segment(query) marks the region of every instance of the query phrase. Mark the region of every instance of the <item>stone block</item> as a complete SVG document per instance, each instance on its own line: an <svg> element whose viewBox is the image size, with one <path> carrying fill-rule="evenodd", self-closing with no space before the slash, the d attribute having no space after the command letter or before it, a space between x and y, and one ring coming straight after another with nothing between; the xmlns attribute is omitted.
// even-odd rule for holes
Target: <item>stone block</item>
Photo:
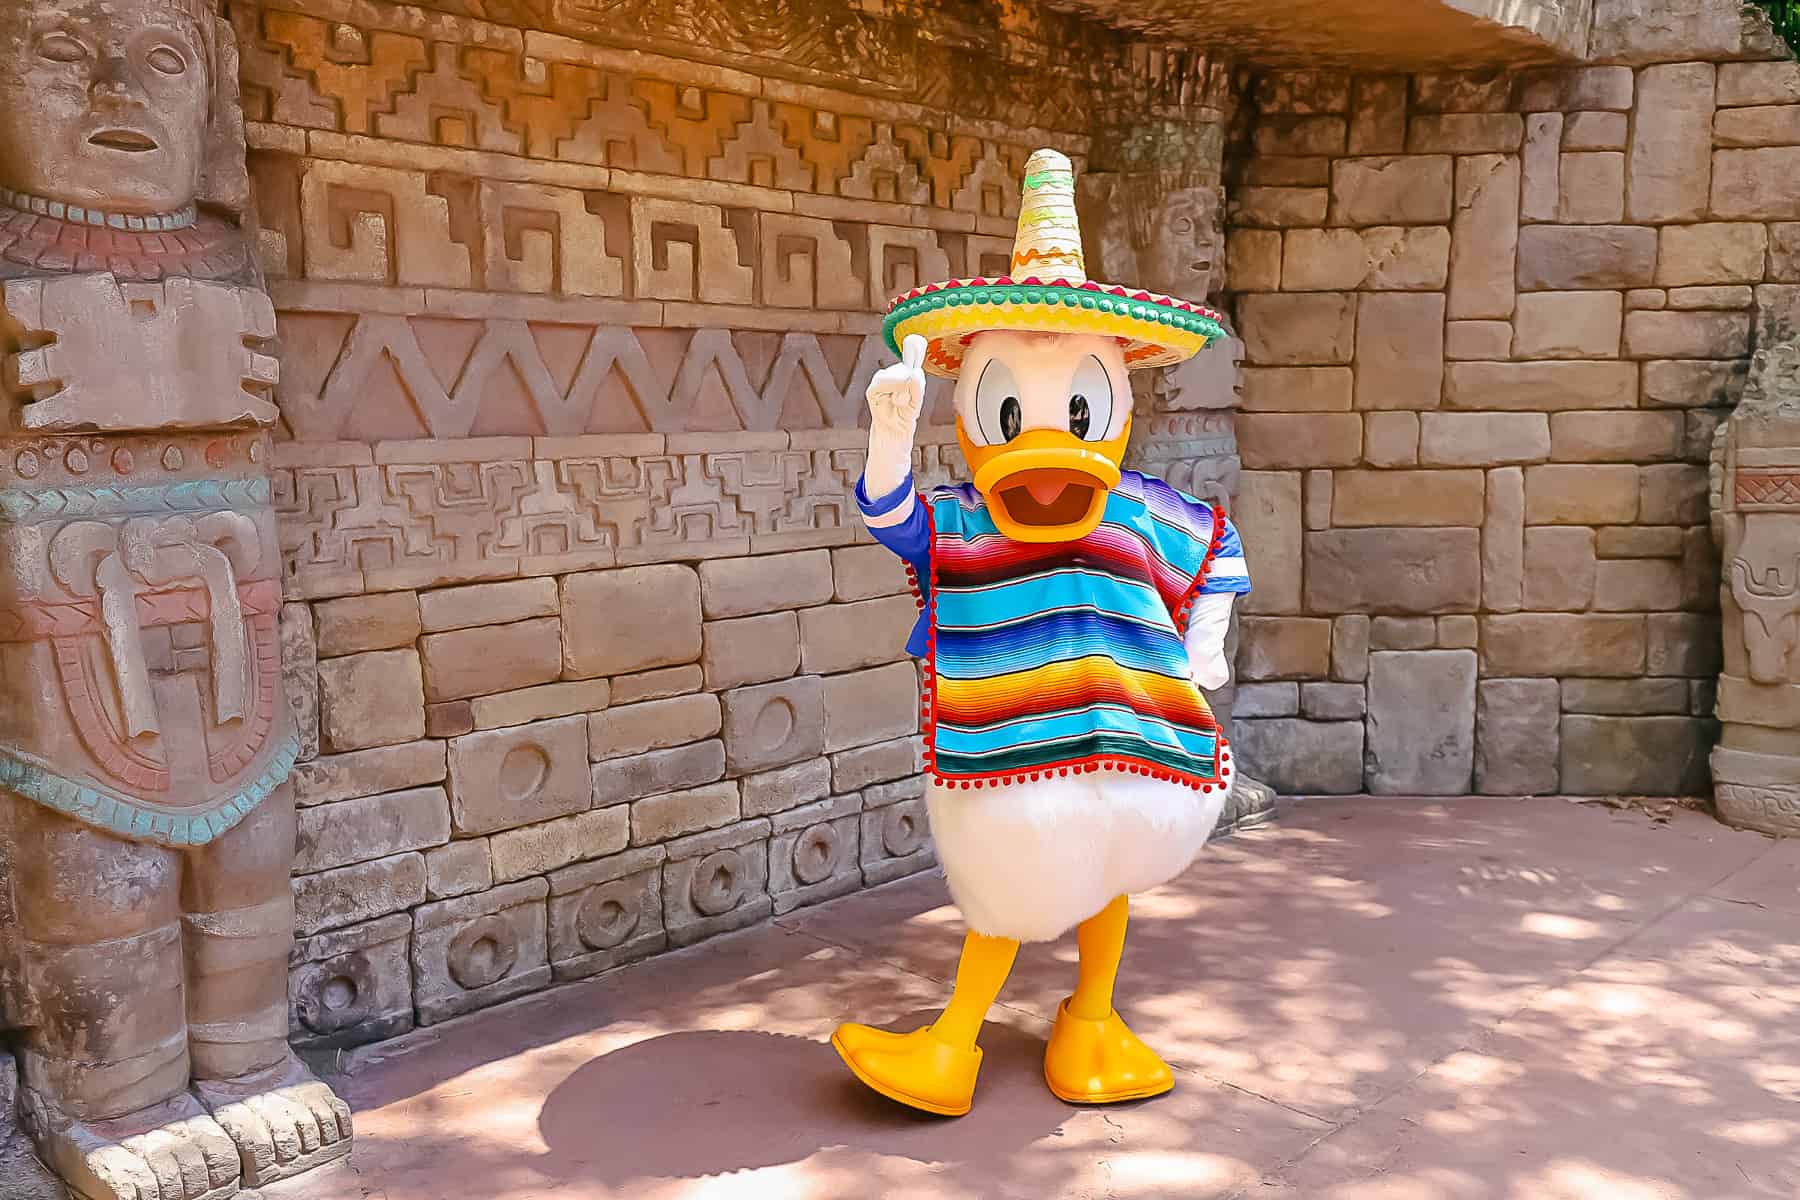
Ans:
<svg viewBox="0 0 1800 1200"><path fill-rule="evenodd" d="M1476 529L1382 529L1330 530L1306 534L1305 609L1310 612L1407 614L1470 611L1479 606L1481 586L1480 535Z"/></svg>
<svg viewBox="0 0 1800 1200"><path fill-rule="evenodd" d="M828 603L834 596L832 551L811 550L792 553L703 561L699 566L702 606L705 617L710 620L758 615ZM896 557L879 547L863 547L865 551Z"/></svg>
<svg viewBox="0 0 1800 1200"><path fill-rule="evenodd" d="M771 771L744 777L741 783L742 793L741 807L744 817L768 816L817 802L829 796L834 791L832 762L828 759L819 758Z"/></svg>
<svg viewBox="0 0 1800 1200"><path fill-rule="evenodd" d="M1754 288L1749 285L1718 285L1675 288L1668 290L1668 308L1679 311L1714 310L1740 311L1752 308L1755 302Z"/></svg>
<svg viewBox="0 0 1800 1200"><path fill-rule="evenodd" d="M702 664L708 687L717 690L781 679L795 674L800 664L799 620L793 612L777 612L771 614L706 622L704 629Z"/></svg>
<svg viewBox="0 0 1800 1200"><path fill-rule="evenodd" d="M1330 191L1322 187L1239 187L1230 198L1235 225L1278 229L1292 227L1311 227L1324 223L1328 210Z"/></svg>
<svg viewBox="0 0 1800 1200"><path fill-rule="evenodd" d="M1800 63L1788 60L1768 62L1724 63L1717 69L1716 104L1732 107L1783 104L1800 104Z"/></svg>
<svg viewBox="0 0 1800 1200"><path fill-rule="evenodd" d="M1560 742L1559 690L1555 679L1483 679L1478 683L1473 774L1474 790L1483 795L1550 795L1558 790L1558 749Z"/></svg>
<svg viewBox="0 0 1800 1200"><path fill-rule="evenodd" d="M487 890L494 885L493 866L488 840L483 838L454 842L428 851L425 855L426 881L426 899L440 900Z"/></svg>
<svg viewBox="0 0 1800 1200"><path fill-rule="evenodd" d="M1310 292L1306 293L1258 293L1241 296L1238 302L1238 333L1245 345L1247 363L1258 366L1338 365L1351 363L1355 345L1357 296L1339 292Z"/></svg>
<svg viewBox="0 0 1800 1200"><path fill-rule="evenodd" d="M865 792L859 843L860 862L864 883L873 886L923 871L936 865L935 851L930 839L927 806L922 794L871 807L870 796Z"/></svg>
<svg viewBox="0 0 1800 1200"><path fill-rule="evenodd" d="M1330 159L1324 156L1285 156L1279 157L1259 156L1244 164L1241 185L1255 187L1325 187L1329 185Z"/></svg>
<svg viewBox="0 0 1800 1200"><path fill-rule="evenodd" d="M1652 361L1643 364L1643 402L1646 407L1733 407L1741 396L1747 379L1747 366L1742 362L1702 361Z"/></svg>
<svg viewBox="0 0 1800 1200"><path fill-rule="evenodd" d="M1440 289L1446 283L1451 242L1450 230L1442 226L1382 226L1370 229L1293 229L1284 234L1280 284L1288 292L1374 290L1410 291Z"/></svg>
<svg viewBox="0 0 1800 1200"><path fill-rule="evenodd" d="M1668 293L1665 289L1641 288L1628 290L1625 294L1625 306L1627 311L1652 310L1660 310L1668 307Z"/></svg>
<svg viewBox="0 0 1800 1200"><path fill-rule="evenodd" d="M427 738L444 739L456 737L475 730L476 725L473 705L468 698L425 705L425 730Z"/></svg>
<svg viewBox="0 0 1800 1200"><path fill-rule="evenodd" d="M1577 151L1620 150L1627 148L1629 133L1629 119L1625 112L1584 111L1568 113L1561 136L1564 150Z"/></svg>
<svg viewBox="0 0 1800 1200"><path fill-rule="evenodd" d="M627 705L681 696L700 691L704 682L702 669L696 664L647 671L612 679L612 704Z"/></svg>
<svg viewBox="0 0 1800 1200"><path fill-rule="evenodd" d="M1238 603L1243 613L1269 613L1296 612L1300 609L1302 573L1302 487L1299 473L1246 470L1240 474L1237 500L1231 515L1239 530L1254 587L1252 592Z"/></svg>
<svg viewBox="0 0 1800 1200"><path fill-rule="evenodd" d="M1376 794L1461 795L1470 790L1474 759L1477 653L1469 650L1372 652L1367 693L1368 713L1365 758L1368 789Z"/></svg>
<svg viewBox="0 0 1800 1200"><path fill-rule="evenodd" d="M1237 721L1234 744L1245 771L1285 795L1350 795L1363 791L1364 721L1318 722L1287 718Z"/></svg>
<svg viewBox="0 0 1800 1200"><path fill-rule="evenodd" d="M1654 228L1626 225L1533 225L1522 228L1518 235L1518 286L1525 291L1561 291L1647 287L1654 282L1658 237Z"/></svg>
<svg viewBox="0 0 1800 1200"><path fill-rule="evenodd" d="M409 646L421 633L419 600L414 592L404 591L347 597L320 601L314 605L319 656L329 657Z"/></svg>
<svg viewBox="0 0 1800 1200"><path fill-rule="evenodd" d="M321 661L318 665L320 697L320 728L322 748L332 754L412 741L424 735L424 690L418 652L408 649L369 652Z"/></svg>
<svg viewBox="0 0 1800 1200"><path fill-rule="evenodd" d="M802 669L809 674L832 674L893 662L906 656L905 646L919 614L916 600L910 594L848 604L835 604L807 609L798 614Z"/></svg>
<svg viewBox="0 0 1800 1200"><path fill-rule="evenodd" d="M443 743L421 741L321 757L296 766L291 776L296 803L302 807L434 784L446 778L446 755Z"/></svg>
<svg viewBox="0 0 1800 1200"><path fill-rule="evenodd" d="M1561 201L1561 154L1565 117L1560 113L1533 113L1526 117L1525 138L1521 160L1522 172L1521 216L1527 221L1548 222L1557 220Z"/></svg>
<svg viewBox="0 0 1800 1200"><path fill-rule="evenodd" d="M1708 519L1708 476L1706 467L1694 464L1673 463L1644 466L1638 469L1640 482L1638 520L1644 524L1663 525L1691 525L1703 523Z"/></svg>
<svg viewBox="0 0 1800 1200"><path fill-rule="evenodd" d="M1333 162L1329 224L1341 226L1422 225L1446 224L1452 218L1453 160L1448 156L1408 155L1343 158Z"/></svg>
<svg viewBox="0 0 1800 1200"><path fill-rule="evenodd" d="M1481 534L1481 558L1483 603L1490 611L1511 612L1523 607L1524 549L1524 477L1521 467L1508 467L1489 471L1487 486L1487 511Z"/></svg>
<svg viewBox="0 0 1800 1200"><path fill-rule="evenodd" d="M1627 680L1603 680L1571 679L1562 681L1562 708L1564 712L1597 715L1686 715L1689 710L1689 681L1677 678L1646 678Z"/></svg>
<svg viewBox="0 0 1800 1200"><path fill-rule="evenodd" d="M710 694L695 694L614 707L589 716L589 753L596 760L620 758L668 749L714 737L720 733L722 726L722 710L718 697Z"/></svg>
<svg viewBox="0 0 1800 1200"><path fill-rule="evenodd" d="M1718 147L1740 148L1793 146L1800 143L1800 105L1779 105L1723 110L1716 114L1714 126L1714 144Z"/></svg>
<svg viewBox="0 0 1800 1200"><path fill-rule="evenodd" d="M1352 406L1354 374L1350 367L1246 367L1241 370L1241 407L1243 412L1314 412L1349 411Z"/></svg>
<svg viewBox="0 0 1800 1200"><path fill-rule="evenodd" d="M1232 708L1234 719L1297 716L1300 710L1300 683L1290 682L1241 683L1235 690Z"/></svg>
<svg viewBox="0 0 1800 1200"><path fill-rule="evenodd" d="M860 889L863 885L860 857L860 798L850 795L824 800L785 813L772 820L769 845L768 886L777 915Z"/></svg>
<svg viewBox="0 0 1800 1200"><path fill-rule="evenodd" d="M1446 325L1445 348L1446 359L1457 361L1490 360L1504 360L1511 356L1513 332L1511 322L1496 320L1451 320Z"/></svg>
<svg viewBox="0 0 1800 1200"><path fill-rule="evenodd" d="M1333 473L1327 470L1312 470L1305 473L1305 501L1304 516L1305 526L1308 530L1329 528L1331 524Z"/></svg>
<svg viewBox="0 0 1800 1200"><path fill-rule="evenodd" d="M1376 650L1428 649L1436 645L1436 621L1430 617L1374 617L1370 632L1370 647Z"/></svg>
<svg viewBox="0 0 1800 1200"><path fill-rule="evenodd" d="M1228 234L1226 244L1226 271L1227 285L1234 293L1271 292L1280 289L1283 235L1279 230L1235 229Z"/></svg>
<svg viewBox="0 0 1800 1200"><path fill-rule="evenodd" d="M917 736L861 747L832 755L829 790L842 794L856 792L870 785L904 778L919 773L923 763L923 737ZM747 807L749 800L749 779L745 781Z"/></svg>
<svg viewBox="0 0 1800 1200"><path fill-rule="evenodd" d="M1372 636L1372 619L1360 613L1337 617L1333 623L1330 676L1333 680L1345 682L1361 682L1366 679L1368 658Z"/></svg>
<svg viewBox="0 0 1800 1200"><path fill-rule="evenodd" d="M543 874L571 864L615 853L629 845L631 830L626 808L620 806L590 811L534 825L497 833L490 839L492 869L496 883L505 883Z"/></svg>
<svg viewBox="0 0 1800 1200"><path fill-rule="evenodd" d="M1568 224L1618 224L1624 217L1626 155L1611 151L1562 153L1559 168L1559 193L1556 220Z"/></svg>
<svg viewBox="0 0 1800 1200"><path fill-rule="evenodd" d="M1526 502L1526 519L1529 524L1576 524L1595 525L1633 523L1638 516L1638 473L1635 467L1616 465L1546 464L1525 468Z"/></svg>
<svg viewBox="0 0 1800 1200"><path fill-rule="evenodd" d="M1706 794L1711 786L1707 763L1712 739L1710 722L1686 717L1666 716L1635 717L1569 715L1561 718L1561 789L1571 795L1688 796Z"/></svg>
<svg viewBox="0 0 1800 1200"><path fill-rule="evenodd" d="M772 913L772 900L767 894L769 821L760 819L682 839L667 846L669 857L662 869L664 918L671 944L682 946L763 920Z"/></svg>
<svg viewBox="0 0 1800 1200"><path fill-rule="evenodd" d="M1714 58L1735 58L1743 54L1747 48L1745 9L1736 3L1720 3L1716 0L1685 0L1652 8L1639 0L1596 0L1588 50L1591 57L1635 64ZM1640 90L1640 103L1651 98Z"/></svg>
<svg viewBox="0 0 1800 1200"><path fill-rule="evenodd" d="M497 730L477 732L450 741L448 750L449 792L454 829L462 835L486 834L580 812L590 807L592 788L588 772L585 717L570 717Z"/></svg>
<svg viewBox="0 0 1800 1200"><path fill-rule="evenodd" d="M1356 338L1355 403L1358 409L1433 409L1441 402L1444 372L1444 334L1445 296L1439 293L1374 293L1361 296Z"/></svg>
<svg viewBox="0 0 1800 1200"><path fill-rule="evenodd" d="M293 869L295 874L305 874L440 845L449 840L451 830L447 795L441 786L431 786L307 807L299 812L297 845Z"/></svg>
<svg viewBox="0 0 1800 1200"><path fill-rule="evenodd" d="M1625 362L1547 361L1507 363L1493 362L1450 363L1446 369L1445 408L1484 411L1548 411L1635 407L1638 387L1637 365Z"/></svg>
<svg viewBox="0 0 1800 1200"><path fill-rule="evenodd" d="M1515 297L1515 267L1520 236L1519 221L1521 180L1519 159L1511 156L1478 155L1456 159L1455 209L1446 312L1452 320L1508 318L1512 315Z"/></svg>
<svg viewBox="0 0 1800 1200"><path fill-rule="evenodd" d="M315 758L320 750L318 660L314 623L310 607L304 603L295 602L282 605L278 618L278 630L283 691L295 720L295 730L300 742L299 760L303 762Z"/></svg>
<svg viewBox="0 0 1800 1200"><path fill-rule="evenodd" d="M1484 676L1558 676L1630 677L1642 674L1646 665L1647 631L1644 616L1615 614L1521 613L1482 617L1482 659Z"/></svg>
<svg viewBox="0 0 1800 1200"><path fill-rule="evenodd" d="M733 781L648 797L630 805L632 845L645 845L723 827L738 821L742 814L739 785Z"/></svg>
<svg viewBox="0 0 1800 1200"><path fill-rule="evenodd" d="M702 650L700 586L697 574L686 566L669 564L571 574L559 580L564 629L563 668L566 676L579 678L622 674L696 662Z"/></svg>
<svg viewBox="0 0 1800 1200"><path fill-rule="evenodd" d="M1667 558L1680 559L1683 554L1683 529L1675 526L1622 526L1598 529L1597 552L1602 558Z"/></svg>
<svg viewBox="0 0 1800 1200"><path fill-rule="evenodd" d="M1308 719L1324 721L1361 719L1365 715L1367 707L1365 687L1361 684L1314 681L1300 685L1300 710Z"/></svg>
<svg viewBox="0 0 1800 1200"><path fill-rule="evenodd" d="M610 683L604 679L590 679L545 684L497 694L477 697L465 702L469 707L469 717L472 729L491 729L606 709L610 699Z"/></svg>
<svg viewBox="0 0 1800 1200"><path fill-rule="evenodd" d="M1406 148L1409 155L1446 154L1503 154L1517 152L1522 146L1524 134L1523 119L1519 114L1503 112L1417 114L1410 120Z"/></svg>
<svg viewBox="0 0 1800 1200"><path fill-rule="evenodd" d="M1659 676L1713 677L1720 673L1722 648L1719 616L1711 613L1653 613L1647 617L1647 674Z"/></svg>
<svg viewBox="0 0 1800 1200"><path fill-rule="evenodd" d="M917 667L910 661L877 668L828 677L823 682L827 751L832 752L900 737L917 732L920 707L920 681Z"/></svg>
<svg viewBox="0 0 1800 1200"><path fill-rule="evenodd" d="M826 746L823 682L816 676L808 676L736 690L725 694L723 727L729 768L733 775L752 773L822 755Z"/></svg>
<svg viewBox="0 0 1800 1200"><path fill-rule="evenodd" d="M1353 466L1359 462L1362 448L1362 419L1354 413L1289 414L1285 413L1240 413L1236 420L1239 452L1243 467L1248 470L1315 468L1331 466Z"/></svg>
<svg viewBox="0 0 1800 1200"><path fill-rule="evenodd" d="M435 702L513 690L557 680L563 668L562 624L558 618L553 617L425 635L420 641L426 696Z"/></svg>
<svg viewBox="0 0 1800 1200"><path fill-rule="evenodd" d="M1565 412L1551 416L1551 438L1554 456L1560 462L1646 462L1671 459L1681 455L1686 423L1679 411L1656 412Z"/></svg>
<svg viewBox="0 0 1800 1200"><path fill-rule="evenodd" d="M482 583L430 590L418 595L418 609L424 631L436 633L488 625L508 624L531 619L559 616L560 606L556 580L548 577Z"/></svg>
<svg viewBox="0 0 1800 1200"><path fill-rule="evenodd" d="M1634 74L1628 66L1591 66L1571 68L1547 68L1527 74L1522 78L1519 94L1519 107L1526 112L1596 109L1624 112L1631 108L1634 94Z"/></svg>
<svg viewBox="0 0 1800 1200"><path fill-rule="evenodd" d="M1713 156L1711 215L1726 220L1794 220L1800 217L1800 190L1794 187L1794 179L1800 176L1800 146L1746 149L1720 149Z"/></svg>
<svg viewBox="0 0 1800 1200"><path fill-rule="evenodd" d="M1348 137L1348 150L1353 155L1394 154L1403 152L1406 132L1408 79L1403 76L1374 77L1364 76L1353 79L1353 100Z"/></svg>
<svg viewBox="0 0 1800 1200"><path fill-rule="evenodd" d="M547 948L555 979L559 982L581 979L662 951L668 944L663 918L662 867L667 854L661 846L637 849L557 871L549 877Z"/></svg>
<svg viewBox="0 0 1800 1200"><path fill-rule="evenodd" d="M1479 621L1472 613L1441 616L1437 620L1437 647L1441 649L1477 649L1479 645Z"/></svg>
<svg viewBox="0 0 1800 1200"><path fill-rule="evenodd" d="M295 1047L310 1050L344 1049L392 1037L413 1029L413 990L409 948L412 925L409 916L397 914L359 925L298 940L290 953L288 981L290 1040Z"/></svg>
<svg viewBox="0 0 1800 1200"><path fill-rule="evenodd" d="M1364 460L1372 466L1388 468L1418 465L1419 461L1420 433L1420 415L1414 412L1404 411L1372 411L1364 415Z"/></svg>
<svg viewBox="0 0 1800 1200"><path fill-rule="evenodd" d="M415 1001L420 1025L433 1025L459 1014L498 1004L547 986L551 978L547 952L546 921L547 882L540 878L502 885L487 892L423 905L414 912L412 956L415 984Z"/></svg>
<svg viewBox="0 0 1800 1200"><path fill-rule="evenodd" d="M830 552L834 589L831 598L845 603L896 595L910 594L911 588L903 560L882 545L869 545L838 548ZM703 586L705 579L703 563Z"/></svg>
<svg viewBox="0 0 1800 1200"><path fill-rule="evenodd" d="M1347 122L1343 117L1322 115L1293 116L1265 114L1257 124L1254 134L1254 146L1258 154L1273 156L1340 155L1345 152L1347 140Z"/></svg>
<svg viewBox="0 0 1800 1200"><path fill-rule="evenodd" d="M1662 287L1755 283L1762 282L1769 240L1767 228L1763 224L1741 223L1704 223L1666 226L1660 230L1660 247L1655 282Z"/></svg>
<svg viewBox="0 0 1800 1200"><path fill-rule="evenodd" d="M1627 314L1624 327L1624 353L1627 358L1738 359L1750 353L1751 317L1749 313L1645 311Z"/></svg>
<svg viewBox="0 0 1800 1200"><path fill-rule="evenodd" d="M699 787L719 781L726 773L725 744L716 738L706 741L597 762L592 769L592 797L596 807L621 804L658 794Z"/></svg>
<svg viewBox="0 0 1800 1200"><path fill-rule="evenodd" d="M1623 317L1623 297L1615 291L1525 293L1519 297L1514 323L1513 354L1521 359L1615 359L1619 354Z"/></svg>
<svg viewBox="0 0 1800 1200"><path fill-rule="evenodd" d="M1594 530L1583 526L1538 526L1525 529L1525 568L1523 602L1526 609L1580 611L1590 608L1595 595L1597 564Z"/></svg>
<svg viewBox="0 0 1800 1200"><path fill-rule="evenodd" d="M1767 275L1770 280L1792 283L1800 280L1800 223L1787 222L1768 225L1769 245Z"/></svg>
<svg viewBox="0 0 1800 1200"><path fill-rule="evenodd" d="M1329 672L1331 621L1319 618L1276 617L1243 617L1240 622L1240 636L1236 675L1241 680L1250 682L1285 678L1315 678L1324 676Z"/></svg>
<svg viewBox="0 0 1800 1200"><path fill-rule="evenodd" d="M357 924L421 904L425 897L425 872L423 856L416 852L407 853L294 878L292 886L295 900L295 932L302 936Z"/></svg>
<svg viewBox="0 0 1800 1200"><path fill-rule="evenodd" d="M1478 526L1483 520L1485 480L1481 470L1343 470L1335 474L1331 524L1335 527L1400 526Z"/></svg>
<svg viewBox="0 0 1800 1200"><path fill-rule="evenodd" d="M1463 467L1542 462L1551 456L1550 420L1542 413L1464 413L1438 412L1420 414L1419 460L1422 465L1437 467Z"/></svg>
<svg viewBox="0 0 1800 1200"><path fill-rule="evenodd" d="M1696 220L1706 215L1712 164L1715 69L1710 63L1688 62L1647 67L1639 76L1628 169L1629 220L1645 223Z"/></svg>

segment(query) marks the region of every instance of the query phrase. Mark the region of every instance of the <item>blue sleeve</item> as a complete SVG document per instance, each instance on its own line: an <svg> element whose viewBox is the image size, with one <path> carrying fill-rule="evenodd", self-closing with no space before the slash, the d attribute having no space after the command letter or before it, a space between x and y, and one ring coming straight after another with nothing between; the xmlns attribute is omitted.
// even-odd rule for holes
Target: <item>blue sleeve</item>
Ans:
<svg viewBox="0 0 1800 1200"><path fill-rule="evenodd" d="M926 502L914 492L914 482L911 473L890 493L872 500L867 496L866 479L859 479L855 489L855 498L871 533L879 543L903 559L914 572L921 599L928 599L930 584L930 522ZM907 643L907 652L916 657L925 657L929 651L929 609L927 605L922 609Z"/></svg>
<svg viewBox="0 0 1800 1200"><path fill-rule="evenodd" d="M1240 537L1234 524L1228 519L1224 519L1224 527L1212 565L1199 591L1200 595L1228 593L1247 594L1252 589ZM1219 510L1214 508L1215 517L1220 517Z"/></svg>

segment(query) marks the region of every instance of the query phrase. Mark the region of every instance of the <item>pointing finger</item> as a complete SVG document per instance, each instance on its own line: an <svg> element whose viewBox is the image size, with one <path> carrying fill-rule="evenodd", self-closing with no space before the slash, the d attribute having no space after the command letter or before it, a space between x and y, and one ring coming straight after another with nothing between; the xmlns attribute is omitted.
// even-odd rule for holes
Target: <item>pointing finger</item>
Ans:
<svg viewBox="0 0 1800 1200"><path fill-rule="evenodd" d="M904 340L902 348L902 360L909 369L918 370L924 362L928 347L928 342L926 338L920 335L915 334L907 336Z"/></svg>

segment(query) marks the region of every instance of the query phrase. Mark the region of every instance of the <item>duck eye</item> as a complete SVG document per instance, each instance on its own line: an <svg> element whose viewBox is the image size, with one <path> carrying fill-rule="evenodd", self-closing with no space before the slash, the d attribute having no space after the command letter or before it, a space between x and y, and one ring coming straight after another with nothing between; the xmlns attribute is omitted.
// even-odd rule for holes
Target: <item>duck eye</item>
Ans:
<svg viewBox="0 0 1800 1200"><path fill-rule="evenodd" d="M1069 405L1069 432L1082 440L1103 441L1108 437L1113 421L1114 408L1112 380L1101 361L1096 356L1088 356L1078 366L1071 383Z"/></svg>
<svg viewBox="0 0 1800 1200"><path fill-rule="evenodd" d="M975 412L978 431L985 444L996 445L1010 442L1022 431L1023 415L1017 384L1009 367L996 357L984 366L976 387Z"/></svg>

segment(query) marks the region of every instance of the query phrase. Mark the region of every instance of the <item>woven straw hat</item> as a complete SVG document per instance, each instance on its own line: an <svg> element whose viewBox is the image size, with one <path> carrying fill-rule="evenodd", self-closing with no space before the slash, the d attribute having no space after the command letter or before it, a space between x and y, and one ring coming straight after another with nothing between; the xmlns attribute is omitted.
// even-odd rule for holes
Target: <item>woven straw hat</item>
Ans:
<svg viewBox="0 0 1800 1200"><path fill-rule="evenodd" d="M1187 301L1087 279L1075 204L1073 167L1066 156L1052 149L1040 149L1028 159L1009 277L963 279L925 285L896 297L888 309L882 331L896 355L906 336L926 336L929 346L923 369L946 378L958 376L969 340L977 333L994 330L1112 335L1122 340L1128 369L1168 366L1186 359L1226 333L1221 316L1213 310Z"/></svg>

